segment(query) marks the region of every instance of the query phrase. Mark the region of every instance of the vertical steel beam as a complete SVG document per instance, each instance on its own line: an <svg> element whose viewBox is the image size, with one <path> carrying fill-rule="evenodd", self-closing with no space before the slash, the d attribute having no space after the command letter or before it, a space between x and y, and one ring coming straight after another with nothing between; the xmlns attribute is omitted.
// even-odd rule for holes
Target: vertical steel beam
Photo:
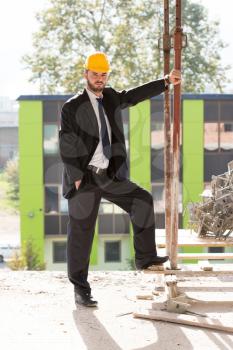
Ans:
<svg viewBox="0 0 233 350"><path fill-rule="evenodd" d="M180 155L180 124L181 102L181 84L179 84L174 86L173 111L174 115L173 116L173 168L172 194L171 227L171 251L170 255L171 267L173 269L177 268L177 245L178 239L179 217L179 177ZM181 0L176 0L175 26L174 35L174 56L175 60L174 64L174 68L181 71L181 62L182 40L181 14Z"/></svg>
<svg viewBox="0 0 233 350"><path fill-rule="evenodd" d="M171 156L171 129L170 106L170 93L169 88L165 91L164 102L164 168L165 180L164 178L165 186L165 221L166 243L166 252L170 257L171 243L171 173L172 169ZM164 75L169 74L170 70L170 51L171 47L170 44L169 21L169 0L164 0L164 25L163 42L164 64Z"/></svg>

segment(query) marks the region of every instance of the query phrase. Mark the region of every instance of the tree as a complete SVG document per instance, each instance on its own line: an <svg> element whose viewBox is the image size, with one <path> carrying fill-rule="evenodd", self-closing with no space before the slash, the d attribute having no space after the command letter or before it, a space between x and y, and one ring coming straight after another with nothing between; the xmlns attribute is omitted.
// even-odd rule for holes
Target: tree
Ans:
<svg viewBox="0 0 233 350"><path fill-rule="evenodd" d="M42 93L73 93L83 88L83 64L87 54L95 50L105 51L110 58L112 69L109 82L114 88L119 89L135 86L157 78L163 75L163 56L158 47L158 40L162 37L163 25L163 7L160 0L156 0L152 3L148 0L97 0L93 1L89 0L84 1L78 0L49 0L49 6L38 14L37 18L40 24L40 30L34 34L33 43L34 50L32 54L23 56L24 64L32 71L31 82L40 80ZM208 84L215 91L222 92L227 81L226 77L229 67L225 67L221 64L220 53L225 46L218 34L219 22L208 22L208 12L202 5L190 0L182 0L183 26L184 32L188 34L188 46L183 52L183 75L184 79L183 90L187 92L203 92ZM171 23L174 23L174 7L171 11Z"/></svg>
<svg viewBox="0 0 233 350"><path fill-rule="evenodd" d="M8 191L7 194L10 200L19 200L19 168L18 155L17 155L13 158L8 160L5 167L5 173L4 171L5 177L10 186Z"/></svg>

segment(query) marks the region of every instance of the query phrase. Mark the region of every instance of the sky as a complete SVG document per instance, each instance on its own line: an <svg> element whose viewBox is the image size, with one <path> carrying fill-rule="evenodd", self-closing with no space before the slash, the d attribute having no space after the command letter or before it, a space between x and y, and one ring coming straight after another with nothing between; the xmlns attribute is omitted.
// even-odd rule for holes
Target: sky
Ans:
<svg viewBox="0 0 233 350"><path fill-rule="evenodd" d="M31 73L25 69L21 60L21 56L32 51L32 33L37 30L38 24L35 17L35 13L46 5L47 0L4 0L1 2L0 21L0 57L1 61L0 68L0 96L7 96L14 99L23 94L39 94L39 84L33 84L28 82ZM229 73L229 77L232 82L227 87L226 92L233 93L233 22L232 18L233 8L233 0L196 0L204 5L208 10L210 19L220 19L220 36L222 40L229 44L228 48L224 49L222 53L222 62L225 64L231 64L232 68Z"/></svg>

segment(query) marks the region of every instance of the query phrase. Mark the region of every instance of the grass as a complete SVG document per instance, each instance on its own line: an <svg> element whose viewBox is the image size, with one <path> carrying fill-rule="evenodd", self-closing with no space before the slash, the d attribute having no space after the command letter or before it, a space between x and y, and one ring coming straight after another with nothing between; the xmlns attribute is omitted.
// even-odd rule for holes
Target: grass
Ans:
<svg viewBox="0 0 233 350"><path fill-rule="evenodd" d="M8 192L10 188L10 184L6 181L4 174L5 173L1 171L0 174L0 211L4 211L10 214L18 214L19 210L19 200L15 200L11 199L7 193Z"/></svg>

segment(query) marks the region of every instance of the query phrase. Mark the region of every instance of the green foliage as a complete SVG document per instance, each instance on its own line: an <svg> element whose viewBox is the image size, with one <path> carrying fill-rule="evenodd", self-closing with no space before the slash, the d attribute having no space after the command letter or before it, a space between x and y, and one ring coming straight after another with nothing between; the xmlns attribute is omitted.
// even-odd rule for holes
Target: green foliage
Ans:
<svg viewBox="0 0 233 350"><path fill-rule="evenodd" d="M7 193L8 198L12 200L19 200L19 171L18 160L18 156L14 158L9 160L8 160L5 167L4 176L6 180L9 184L10 185L8 190Z"/></svg>
<svg viewBox="0 0 233 350"><path fill-rule="evenodd" d="M32 54L23 56L24 63L32 72L31 81L40 81L41 93L73 93L83 88L83 64L87 54L95 50L102 50L109 56L112 68L109 83L117 89L132 87L163 76L163 54L158 48L158 40L163 36L163 3L159 0L152 1L146 0L139 0L135 1L127 0L48 0L48 7L39 13L37 17L40 24L40 29L34 36L33 42L34 50ZM210 90L222 92L227 81L227 68L221 65L220 54L225 45L219 38L218 34L219 22L209 22L207 10L200 4L190 0L182 0L183 28L188 37L188 47L183 50L183 92L203 92L208 84ZM171 8L170 25L174 26L174 1Z"/></svg>
<svg viewBox="0 0 233 350"><path fill-rule="evenodd" d="M17 251L14 251L10 259L7 263L6 265L12 270L16 271L19 270L24 270L26 269L26 265L25 260L21 254Z"/></svg>
<svg viewBox="0 0 233 350"><path fill-rule="evenodd" d="M44 270L45 268L45 263L40 262L38 250L35 248L35 244L32 238L29 238L23 246L22 251L22 255L25 261L25 263L28 271L29 270Z"/></svg>
<svg viewBox="0 0 233 350"><path fill-rule="evenodd" d="M13 254L13 255L7 264L7 266L11 268L13 270L45 270L46 266L46 264L40 261L38 250L32 237L25 241L19 254L16 250Z"/></svg>

